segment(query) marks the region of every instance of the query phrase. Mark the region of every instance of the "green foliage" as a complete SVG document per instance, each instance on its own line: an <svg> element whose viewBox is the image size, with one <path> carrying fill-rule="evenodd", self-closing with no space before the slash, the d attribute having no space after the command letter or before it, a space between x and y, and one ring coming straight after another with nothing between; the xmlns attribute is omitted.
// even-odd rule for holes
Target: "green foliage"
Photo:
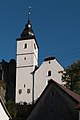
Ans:
<svg viewBox="0 0 80 120"><path fill-rule="evenodd" d="M11 100L7 102L6 105L7 108L12 118L12 120L26 120L27 116L29 115L32 110L34 106L35 105L30 104L30 105L25 104L27 103L22 104L24 105L16 104Z"/></svg>
<svg viewBox="0 0 80 120"><path fill-rule="evenodd" d="M6 104L6 106L10 114L13 119L14 120L16 120L17 111L15 103L11 100L9 100Z"/></svg>
<svg viewBox="0 0 80 120"><path fill-rule="evenodd" d="M27 116L29 115L33 108L33 105L26 105L28 104L20 105L18 103L17 107L17 111L16 120L26 120Z"/></svg>
<svg viewBox="0 0 80 120"><path fill-rule="evenodd" d="M80 94L80 61L78 61L72 64L72 65L67 67L67 68L64 69L62 77L62 81L67 83L65 85L65 86L75 92L79 94Z"/></svg>
<svg viewBox="0 0 80 120"><path fill-rule="evenodd" d="M2 86L4 90L5 88L5 91L7 87L7 83L4 81L0 81L0 89Z"/></svg>

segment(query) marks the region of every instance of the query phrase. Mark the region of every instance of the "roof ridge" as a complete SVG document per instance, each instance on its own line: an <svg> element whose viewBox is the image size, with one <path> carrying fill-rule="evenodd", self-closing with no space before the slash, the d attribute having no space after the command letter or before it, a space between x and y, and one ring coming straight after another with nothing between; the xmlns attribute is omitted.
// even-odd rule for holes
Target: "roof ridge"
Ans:
<svg viewBox="0 0 80 120"><path fill-rule="evenodd" d="M64 86L58 83L51 79L50 81L54 82L55 83L64 91L70 96L76 100L78 102L80 102L80 95L76 93L73 91L72 91Z"/></svg>

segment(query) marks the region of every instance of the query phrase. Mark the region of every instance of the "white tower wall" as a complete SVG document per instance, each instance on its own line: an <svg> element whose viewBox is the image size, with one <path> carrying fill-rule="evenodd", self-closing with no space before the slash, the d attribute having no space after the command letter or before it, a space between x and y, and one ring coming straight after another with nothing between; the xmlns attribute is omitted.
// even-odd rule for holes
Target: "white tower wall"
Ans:
<svg viewBox="0 0 80 120"><path fill-rule="evenodd" d="M17 41L17 58L16 73L16 103L23 102L31 103L32 101L32 95L33 83L32 79L33 81L33 77L32 73L34 70L36 65L37 67L38 65L38 49L37 45L35 41L35 39L30 39L28 40L21 40ZM26 47L25 45L26 43Z"/></svg>

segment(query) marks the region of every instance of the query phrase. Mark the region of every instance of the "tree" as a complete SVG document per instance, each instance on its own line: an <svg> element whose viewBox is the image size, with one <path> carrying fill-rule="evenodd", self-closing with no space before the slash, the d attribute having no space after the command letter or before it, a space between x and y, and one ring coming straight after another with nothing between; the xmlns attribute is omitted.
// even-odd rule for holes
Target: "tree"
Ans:
<svg viewBox="0 0 80 120"><path fill-rule="evenodd" d="M64 71L62 71L62 75L63 73L62 77L62 81L65 82L65 86L71 90L79 94L80 94L80 60L76 62L64 69Z"/></svg>
<svg viewBox="0 0 80 120"><path fill-rule="evenodd" d="M16 103L15 105L14 101L10 100L7 102L6 101L6 106L8 110L8 111L10 114L12 118L12 120L16 120L17 111L16 107Z"/></svg>
<svg viewBox="0 0 80 120"><path fill-rule="evenodd" d="M13 103L15 102L11 100L8 100L10 101L6 102L6 106L12 118L12 120L26 120L26 119L31 112L34 107L34 104L31 104L23 103L23 105Z"/></svg>

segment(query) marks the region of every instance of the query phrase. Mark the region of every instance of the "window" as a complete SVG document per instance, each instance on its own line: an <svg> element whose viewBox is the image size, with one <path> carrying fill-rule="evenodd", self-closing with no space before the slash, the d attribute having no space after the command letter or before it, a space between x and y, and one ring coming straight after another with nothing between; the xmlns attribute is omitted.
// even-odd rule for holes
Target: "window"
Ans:
<svg viewBox="0 0 80 120"><path fill-rule="evenodd" d="M23 93L22 92L22 89L19 89L19 94Z"/></svg>
<svg viewBox="0 0 80 120"><path fill-rule="evenodd" d="M34 42L34 47L36 50L36 46Z"/></svg>
<svg viewBox="0 0 80 120"><path fill-rule="evenodd" d="M54 105L54 103L55 91L53 89L50 94L50 101L51 105Z"/></svg>
<svg viewBox="0 0 80 120"><path fill-rule="evenodd" d="M51 76L51 71L48 71L48 76Z"/></svg>
<svg viewBox="0 0 80 120"><path fill-rule="evenodd" d="M51 94L52 98L54 95L54 91L52 91Z"/></svg>
<svg viewBox="0 0 80 120"><path fill-rule="evenodd" d="M28 58L24 57L24 61L25 60Z"/></svg>
<svg viewBox="0 0 80 120"><path fill-rule="evenodd" d="M30 89L27 89L27 93L29 94L30 93Z"/></svg>
<svg viewBox="0 0 80 120"><path fill-rule="evenodd" d="M26 87L25 83L24 85L24 89Z"/></svg>
<svg viewBox="0 0 80 120"><path fill-rule="evenodd" d="M27 47L27 43L24 44L24 49L28 48Z"/></svg>
<svg viewBox="0 0 80 120"><path fill-rule="evenodd" d="M49 65L51 63L49 60Z"/></svg>

